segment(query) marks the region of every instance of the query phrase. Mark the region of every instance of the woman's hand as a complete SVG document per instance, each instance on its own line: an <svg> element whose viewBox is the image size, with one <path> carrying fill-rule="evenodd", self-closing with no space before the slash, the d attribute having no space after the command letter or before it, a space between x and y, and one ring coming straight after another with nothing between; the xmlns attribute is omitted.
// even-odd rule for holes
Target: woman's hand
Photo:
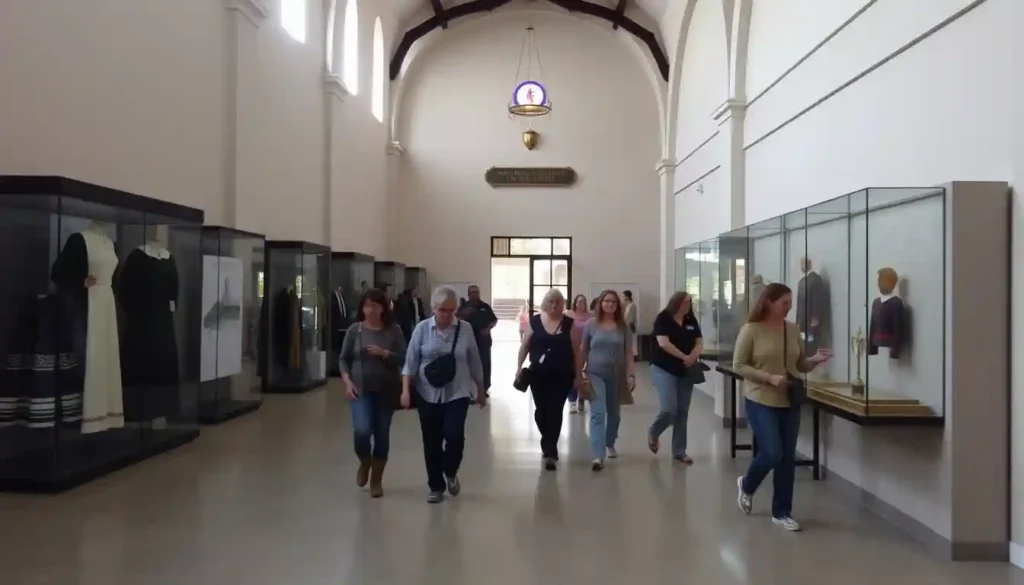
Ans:
<svg viewBox="0 0 1024 585"><path fill-rule="evenodd" d="M769 384L777 388L781 389L785 388L788 380L786 376L782 375L772 375L768 377Z"/></svg>
<svg viewBox="0 0 1024 585"><path fill-rule="evenodd" d="M359 391L356 385L352 381L351 379L345 379L344 383L347 395L350 400L356 400L359 396Z"/></svg>
<svg viewBox="0 0 1024 585"><path fill-rule="evenodd" d="M411 405L411 397L408 390L403 390L403 391L400 397L400 404L403 409L409 409Z"/></svg>
<svg viewBox="0 0 1024 585"><path fill-rule="evenodd" d="M476 402L481 410L487 406L487 400L488 400L486 391L478 388L478 392Z"/></svg>
<svg viewBox="0 0 1024 585"><path fill-rule="evenodd" d="M91 275L89 275L84 281L84 286L85 288L89 288L97 284L97 280L95 276Z"/></svg>
<svg viewBox="0 0 1024 585"><path fill-rule="evenodd" d="M688 354L684 354L683 360L685 367L689 367L693 366L697 359L696 352L692 352Z"/></svg>
<svg viewBox="0 0 1024 585"><path fill-rule="evenodd" d="M832 359L834 355L832 349L819 349L814 356L811 357L810 360L815 365L826 363Z"/></svg>
<svg viewBox="0 0 1024 585"><path fill-rule="evenodd" d="M382 358L386 358L390 355L390 351L381 347L377 345L368 345L365 350L371 355Z"/></svg>
<svg viewBox="0 0 1024 585"><path fill-rule="evenodd" d="M636 382L635 375L627 375L627 388L631 394L635 390Z"/></svg>

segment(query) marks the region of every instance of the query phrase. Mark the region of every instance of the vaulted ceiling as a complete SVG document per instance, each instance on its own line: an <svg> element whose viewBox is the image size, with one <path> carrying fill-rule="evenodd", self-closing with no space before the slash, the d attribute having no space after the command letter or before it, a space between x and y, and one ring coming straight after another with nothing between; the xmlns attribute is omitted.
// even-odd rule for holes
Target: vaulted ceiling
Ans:
<svg viewBox="0 0 1024 585"><path fill-rule="evenodd" d="M407 53L417 41L436 29L446 29L450 22L469 15L489 12L513 4L547 3L555 7L606 21L608 26L634 36L647 48L656 63L663 78L668 81L669 63L663 46L658 36L658 25L665 15L669 2L683 0L392 0L396 8L401 36L392 56L389 73L392 80L398 77Z"/></svg>

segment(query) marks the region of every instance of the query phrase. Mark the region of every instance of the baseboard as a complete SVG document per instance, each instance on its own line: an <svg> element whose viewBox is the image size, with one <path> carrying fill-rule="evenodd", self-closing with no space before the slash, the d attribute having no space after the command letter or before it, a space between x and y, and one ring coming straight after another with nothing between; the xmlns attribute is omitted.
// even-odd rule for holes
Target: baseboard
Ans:
<svg viewBox="0 0 1024 585"><path fill-rule="evenodd" d="M895 528L903 532L922 545L932 555L942 560L955 561L1000 562L1010 561L1024 568L1024 547L1011 543L1009 550L1004 542L953 542L919 521L862 488L834 471L822 466L821 471L826 482L822 483L863 505ZM1013 547L1017 546L1018 552L1017 561L1012 561Z"/></svg>
<svg viewBox="0 0 1024 585"><path fill-rule="evenodd" d="M1009 557L1010 563L1020 568L1024 569L1024 545L1012 542L1009 544Z"/></svg>

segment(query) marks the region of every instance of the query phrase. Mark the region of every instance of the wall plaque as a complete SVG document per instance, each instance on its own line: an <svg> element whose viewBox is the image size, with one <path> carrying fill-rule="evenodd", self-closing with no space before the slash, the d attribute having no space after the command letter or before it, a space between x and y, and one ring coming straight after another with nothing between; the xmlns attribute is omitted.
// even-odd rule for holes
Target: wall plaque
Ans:
<svg viewBox="0 0 1024 585"><path fill-rule="evenodd" d="M485 179L488 184L493 187L569 187L575 184L577 177L576 171L570 167L492 167L485 172Z"/></svg>

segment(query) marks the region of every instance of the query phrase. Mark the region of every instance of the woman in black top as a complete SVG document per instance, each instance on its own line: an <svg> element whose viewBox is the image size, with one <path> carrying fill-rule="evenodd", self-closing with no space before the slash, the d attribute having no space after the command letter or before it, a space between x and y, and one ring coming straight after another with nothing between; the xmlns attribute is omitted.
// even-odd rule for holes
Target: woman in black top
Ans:
<svg viewBox="0 0 1024 585"><path fill-rule="evenodd" d="M653 332L657 342L653 350L651 362L652 380L659 396L660 410L649 430L648 444L651 451L656 454L659 449L659 437L669 426L673 426L672 453L675 460L688 465L694 463L687 453L687 423L693 388L690 374L692 369L700 367L697 361L703 349L701 330L692 310L692 299L688 293L680 291L673 294L665 308L658 315L654 323Z"/></svg>
<svg viewBox="0 0 1024 585"><path fill-rule="evenodd" d="M517 373L517 379L523 375L523 364L528 353L530 358L529 381L535 405L535 421L541 436L541 444L544 468L548 470L556 470L558 458L557 445L562 426L564 405L571 389L581 386L576 378L580 341L580 331L573 326L573 320L565 314L565 298L558 289L550 289L541 302L541 313L531 317L519 351Z"/></svg>

